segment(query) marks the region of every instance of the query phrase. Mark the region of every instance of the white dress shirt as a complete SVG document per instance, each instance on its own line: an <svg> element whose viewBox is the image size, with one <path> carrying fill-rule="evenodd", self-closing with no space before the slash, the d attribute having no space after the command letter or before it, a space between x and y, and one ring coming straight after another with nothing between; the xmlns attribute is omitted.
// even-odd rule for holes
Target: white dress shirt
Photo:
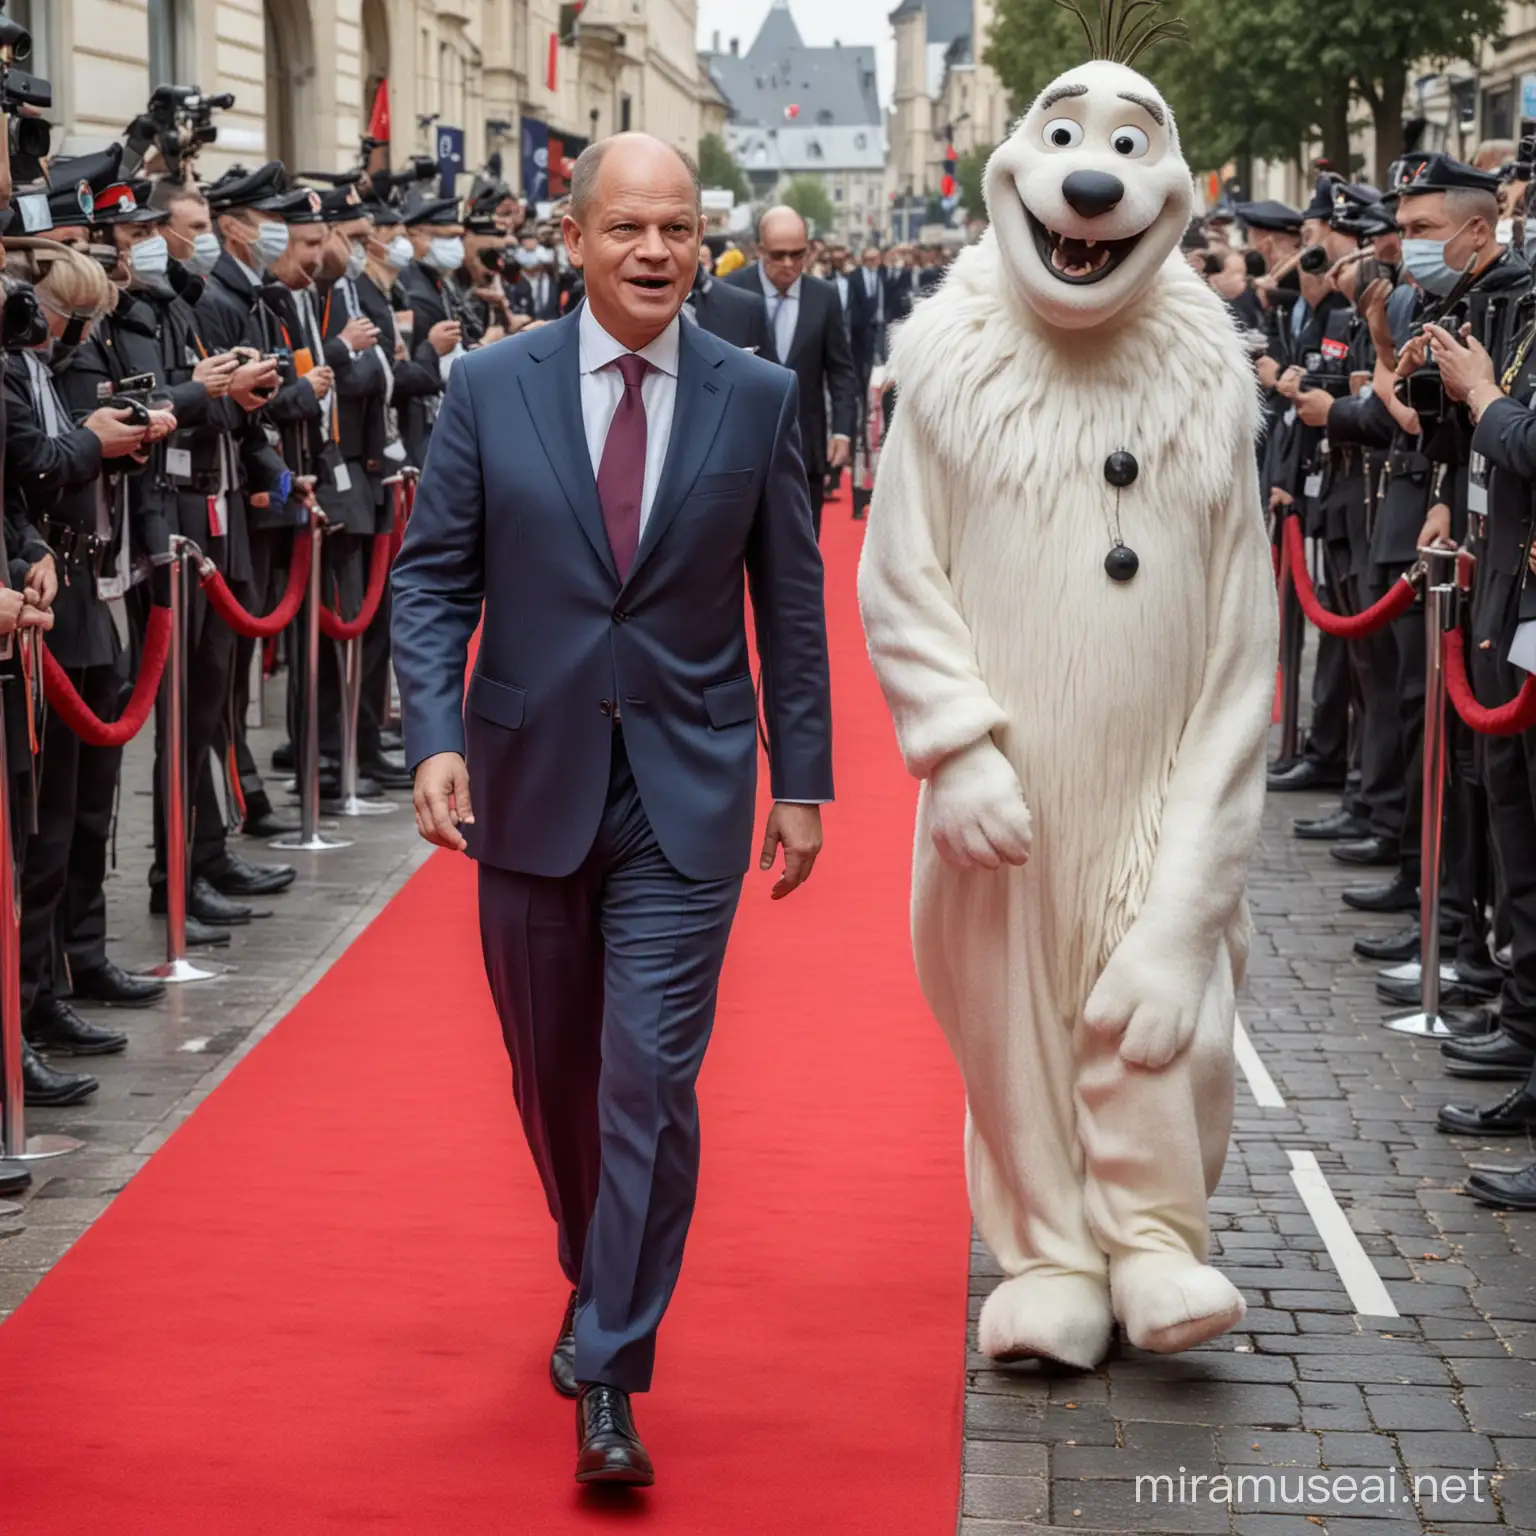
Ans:
<svg viewBox="0 0 1536 1536"><path fill-rule="evenodd" d="M772 282L763 268L759 265L760 280L774 333L776 358L781 364L787 365L798 321L802 280L798 275L788 291L781 294Z"/></svg>
<svg viewBox="0 0 1536 1536"><path fill-rule="evenodd" d="M874 301L874 318L876 324L884 324L883 284L878 270L865 267L862 271L866 296Z"/></svg>
<svg viewBox="0 0 1536 1536"><path fill-rule="evenodd" d="M598 475L608 432L625 390L622 375L613 364L629 350L607 333L584 302L579 319L579 366L583 423L594 478ZM641 386L647 425L646 458L640 518L641 535L650 517L670 439L677 391L680 321L676 316L662 332L637 353L651 365Z"/></svg>

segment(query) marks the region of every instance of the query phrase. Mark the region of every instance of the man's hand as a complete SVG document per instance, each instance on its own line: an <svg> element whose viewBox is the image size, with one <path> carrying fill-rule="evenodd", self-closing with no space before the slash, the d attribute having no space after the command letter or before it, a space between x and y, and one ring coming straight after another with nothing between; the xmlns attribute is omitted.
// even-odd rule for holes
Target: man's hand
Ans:
<svg viewBox="0 0 1536 1536"><path fill-rule="evenodd" d="M25 591L39 608L49 611L57 595L59 584L54 558L49 553L33 565L26 574Z"/></svg>
<svg viewBox="0 0 1536 1536"><path fill-rule="evenodd" d="M247 498L249 506L257 510L265 510L270 508L271 502L271 496L269 492L262 491L250 493Z"/></svg>
<svg viewBox="0 0 1536 1536"><path fill-rule="evenodd" d="M233 379L241 364L240 359L235 353L221 353L202 358L194 368L192 376L194 380L204 385L210 399L218 399L228 396Z"/></svg>
<svg viewBox="0 0 1536 1536"><path fill-rule="evenodd" d="M1451 544L1451 510L1445 503L1438 503L1430 508L1428 515L1419 535L1418 545L1421 549Z"/></svg>
<svg viewBox="0 0 1536 1536"><path fill-rule="evenodd" d="M1358 301L1359 312L1367 321L1369 331L1378 359L1389 369L1394 369L1396 364L1395 346L1387 313L1387 302L1393 290L1391 280L1378 277L1368 285Z"/></svg>
<svg viewBox="0 0 1536 1536"><path fill-rule="evenodd" d="M962 869L999 869L1004 863L1020 867L1028 861L1032 838L1032 822L1017 775L1009 762L988 736L948 758L934 770L928 782L930 833L936 849L945 862Z"/></svg>
<svg viewBox="0 0 1536 1536"><path fill-rule="evenodd" d="M1299 418L1305 425L1315 428L1325 427L1335 402L1329 391L1318 389L1301 390L1294 398Z"/></svg>
<svg viewBox="0 0 1536 1536"><path fill-rule="evenodd" d="M1497 386L1497 376L1493 360L1469 327L1464 328L1460 341L1440 325L1430 324L1425 327L1435 362L1438 366L1447 392L1457 401L1465 401L1478 386L1490 385Z"/></svg>
<svg viewBox="0 0 1536 1536"><path fill-rule="evenodd" d="M1276 387L1279 393L1285 398L1295 401L1301 391L1301 382L1305 371L1298 366L1293 365L1287 368L1279 377Z"/></svg>
<svg viewBox="0 0 1536 1536"><path fill-rule="evenodd" d="M334 372L329 366L319 366L311 369L304 377L304 381L311 387L318 399L323 400L330 392L334 383Z"/></svg>
<svg viewBox="0 0 1536 1536"><path fill-rule="evenodd" d="M760 861L760 869L765 872L772 869L777 848L782 845L784 852L784 868L771 891L772 900L779 900L791 894L809 878L822 845L823 838L819 805L776 803L768 819Z"/></svg>
<svg viewBox="0 0 1536 1536"><path fill-rule="evenodd" d="M433 325L428 334L429 343L440 357L450 355L461 342L462 330L458 321L444 320Z"/></svg>
<svg viewBox="0 0 1536 1536"><path fill-rule="evenodd" d="M370 349L377 343L379 332L377 326L364 315L359 314L351 318L340 334L342 340L354 353Z"/></svg>
<svg viewBox="0 0 1536 1536"><path fill-rule="evenodd" d="M415 768L413 798L418 833L427 841L454 851L465 851L467 844L459 829L460 825L474 823L467 769L464 758L459 753L443 752L425 759ZM770 818L770 832L774 824Z"/></svg>
<svg viewBox="0 0 1536 1536"><path fill-rule="evenodd" d="M1411 338L1401 350L1394 372L1398 378L1406 378L1423 367L1428 355L1429 340L1427 335L1422 333Z"/></svg>
<svg viewBox="0 0 1536 1536"><path fill-rule="evenodd" d="M259 357L241 364L231 377L229 393L244 410L251 412L261 408L280 380L276 360Z"/></svg>
<svg viewBox="0 0 1536 1536"><path fill-rule="evenodd" d="M162 440L177 430L177 420L174 412L168 409L150 411L150 423L145 432L144 441L146 445Z"/></svg>
<svg viewBox="0 0 1536 1536"><path fill-rule="evenodd" d="M1271 487L1269 498L1269 510L1273 512L1285 507L1294 506L1294 497L1287 491L1278 485Z"/></svg>
<svg viewBox="0 0 1536 1536"><path fill-rule="evenodd" d="M851 458L851 447L849 438L842 435L831 436L828 448L828 464L830 468L838 469L848 465Z"/></svg>
<svg viewBox="0 0 1536 1536"><path fill-rule="evenodd" d="M103 458L123 457L135 453L142 445L147 430L143 427L131 425L133 413L128 409L102 406L85 418L83 426L99 438Z"/></svg>
<svg viewBox="0 0 1536 1536"><path fill-rule="evenodd" d="M1256 367L1259 379L1265 389L1272 390L1276 388L1281 372L1279 363L1274 359L1266 355L1260 357L1257 361Z"/></svg>

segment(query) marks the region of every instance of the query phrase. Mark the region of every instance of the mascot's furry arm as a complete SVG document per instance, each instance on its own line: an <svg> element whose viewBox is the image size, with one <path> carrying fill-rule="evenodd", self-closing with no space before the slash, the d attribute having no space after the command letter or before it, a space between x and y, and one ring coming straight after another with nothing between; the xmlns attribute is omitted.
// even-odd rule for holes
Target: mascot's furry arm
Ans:
<svg viewBox="0 0 1536 1536"><path fill-rule="evenodd" d="M1277 623L1272 559L1262 520L1253 452L1246 432L1236 447L1231 497L1212 520L1208 566L1205 670L1198 698L1182 735L1164 806L1150 880L1139 914L1113 953L1083 1013L1089 1027L1123 1034L1121 1056L1151 1069L1164 1065L1188 1044L1222 939L1230 944L1235 980L1240 983L1249 936L1244 891L1250 854L1257 840L1265 792L1263 764L1272 712Z"/></svg>
<svg viewBox="0 0 1536 1536"><path fill-rule="evenodd" d="M909 773L929 781L931 831L940 856L963 868L1025 863L1032 835L1029 815L1015 770L989 737L1007 718L981 675L972 637L958 607L949 574L948 501L940 458L927 443L914 411L898 412L885 444L859 571L859 593L871 658L894 718L898 739Z"/></svg>

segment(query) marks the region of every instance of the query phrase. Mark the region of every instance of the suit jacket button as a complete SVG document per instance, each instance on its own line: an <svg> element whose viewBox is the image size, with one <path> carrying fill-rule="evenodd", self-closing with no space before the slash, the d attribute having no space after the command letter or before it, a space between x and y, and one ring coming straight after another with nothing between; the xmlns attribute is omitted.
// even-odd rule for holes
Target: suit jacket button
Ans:
<svg viewBox="0 0 1536 1536"><path fill-rule="evenodd" d="M629 617L628 613L623 610L614 610L612 616L615 623L622 624L626 622Z"/></svg>
<svg viewBox="0 0 1536 1536"><path fill-rule="evenodd" d="M605 699L600 702L599 708L602 715L606 717L612 715L613 711L613 703L609 700Z"/></svg>

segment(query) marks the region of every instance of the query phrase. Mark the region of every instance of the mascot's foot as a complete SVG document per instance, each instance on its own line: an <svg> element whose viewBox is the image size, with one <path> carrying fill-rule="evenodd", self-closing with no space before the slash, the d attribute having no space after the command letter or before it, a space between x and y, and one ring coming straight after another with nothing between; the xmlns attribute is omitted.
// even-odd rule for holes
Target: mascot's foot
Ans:
<svg viewBox="0 0 1536 1536"><path fill-rule="evenodd" d="M1142 1255L1111 1265L1115 1310L1134 1346L1157 1353L1176 1353L1191 1348L1234 1327L1245 1316L1246 1304L1237 1289L1215 1269L1176 1256Z"/></svg>
<svg viewBox="0 0 1536 1536"><path fill-rule="evenodd" d="M1040 1357L1085 1370L1095 1368L1107 1355L1114 1329L1107 1280L1089 1275L1035 1272L1006 1280L992 1292L983 1307L978 1328L980 1351L1002 1364Z"/></svg>

